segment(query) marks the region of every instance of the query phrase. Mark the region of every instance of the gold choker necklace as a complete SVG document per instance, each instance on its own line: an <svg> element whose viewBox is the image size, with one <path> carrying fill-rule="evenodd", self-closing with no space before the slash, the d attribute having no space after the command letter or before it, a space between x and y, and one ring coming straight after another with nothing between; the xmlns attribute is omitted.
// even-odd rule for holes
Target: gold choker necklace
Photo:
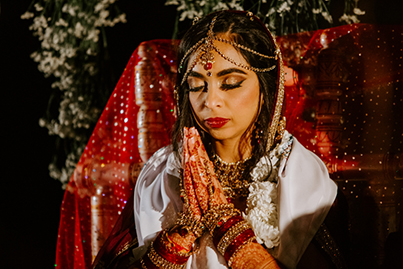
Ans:
<svg viewBox="0 0 403 269"><path fill-rule="evenodd" d="M246 197L248 194L249 183L248 178L250 177L245 178L244 173L245 169L248 165L247 161L251 159L250 157L246 159L231 163L224 162L216 153L212 157L216 175L223 188L225 196L231 199L237 197Z"/></svg>

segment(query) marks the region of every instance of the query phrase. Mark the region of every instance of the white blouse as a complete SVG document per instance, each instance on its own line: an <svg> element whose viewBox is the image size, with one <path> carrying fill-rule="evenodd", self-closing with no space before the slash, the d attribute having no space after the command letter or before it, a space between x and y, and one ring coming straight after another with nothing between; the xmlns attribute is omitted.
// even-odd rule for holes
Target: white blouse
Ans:
<svg viewBox="0 0 403 269"><path fill-rule="evenodd" d="M275 258L288 268L295 268L304 252L327 215L336 197L337 191L337 186L329 177L327 169L323 162L314 154L302 146L294 137L289 158L282 158L279 165L277 182L279 228L280 234L280 245L270 252ZM177 212L183 211L179 193L179 176L180 163L172 151L172 146L168 146L155 153L145 165L138 178L135 189L134 202L134 214L139 247L133 250L135 257L141 257L145 252L147 248L161 230L172 227L177 219ZM216 250L209 233L205 233L200 240L200 250L189 258L186 268L198 269L207 268L227 268L227 264L223 256Z"/></svg>

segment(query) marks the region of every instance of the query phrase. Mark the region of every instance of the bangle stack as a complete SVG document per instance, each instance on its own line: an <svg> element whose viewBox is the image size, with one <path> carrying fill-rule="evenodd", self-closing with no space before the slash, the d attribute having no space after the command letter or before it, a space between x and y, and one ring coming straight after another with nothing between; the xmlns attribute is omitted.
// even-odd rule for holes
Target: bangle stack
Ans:
<svg viewBox="0 0 403 269"><path fill-rule="evenodd" d="M228 266L232 267L231 266L235 256L244 246L251 242L256 242L256 237L253 231L251 226L242 217L237 215L238 216L234 216L228 220L222 225L213 230L213 242L217 249L224 257L228 263Z"/></svg>
<svg viewBox="0 0 403 269"><path fill-rule="evenodd" d="M163 230L157 237L155 241L151 243L151 245L149 249L146 253L141 260L141 265L143 269L155 269L159 268L172 269L181 269L185 268L188 259L193 253L192 251L188 252L180 252L174 247L169 247L163 242L165 237L165 241L170 241L167 233Z"/></svg>

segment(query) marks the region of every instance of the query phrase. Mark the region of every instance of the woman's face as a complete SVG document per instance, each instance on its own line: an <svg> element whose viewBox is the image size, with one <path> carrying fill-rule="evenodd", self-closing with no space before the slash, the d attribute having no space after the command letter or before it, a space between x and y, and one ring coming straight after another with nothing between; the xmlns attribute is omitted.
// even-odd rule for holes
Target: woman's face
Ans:
<svg viewBox="0 0 403 269"><path fill-rule="evenodd" d="M211 69L207 71L200 61L193 69L187 79L189 86L189 99L197 120L203 129L206 131L217 141L238 143L241 137L255 118L258 110L259 100L259 83L257 75L253 72L239 67L222 58L216 51L211 51L214 55L214 61ZM232 45L216 41L213 43L223 54L238 63L249 65L243 57ZM194 61L194 54L189 60L190 63ZM211 76L207 75L208 71L211 72Z"/></svg>

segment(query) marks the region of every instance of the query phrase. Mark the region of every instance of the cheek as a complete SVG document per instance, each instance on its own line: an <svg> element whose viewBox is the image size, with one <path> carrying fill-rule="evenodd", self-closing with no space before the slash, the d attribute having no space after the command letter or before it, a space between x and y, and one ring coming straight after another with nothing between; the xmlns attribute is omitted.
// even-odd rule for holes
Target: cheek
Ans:
<svg viewBox="0 0 403 269"><path fill-rule="evenodd" d="M191 106L193 110L197 110L197 99L194 94L190 93L188 97L189 99L190 106Z"/></svg>
<svg viewBox="0 0 403 269"><path fill-rule="evenodd" d="M247 114L254 113L257 109L259 101L259 89L255 87L255 84L248 89L250 90L243 92L240 97L239 95L236 101L238 107L248 111L249 113Z"/></svg>
<svg viewBox="0 0 403 269"><path fill-rule="evenodd" d="M198 98L197 94L193 93L190 93L189 96L189 102L192 109L199 119L199 114L201 105L201 101L200 98Z"/></svg>

